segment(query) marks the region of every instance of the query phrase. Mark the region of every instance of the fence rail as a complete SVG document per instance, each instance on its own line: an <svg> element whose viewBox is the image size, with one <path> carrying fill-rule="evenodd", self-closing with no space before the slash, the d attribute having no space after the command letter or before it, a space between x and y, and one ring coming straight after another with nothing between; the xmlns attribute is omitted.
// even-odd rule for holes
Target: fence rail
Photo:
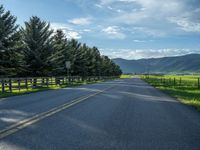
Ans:
<svg viewBox="0 0 200 150"><path fill-rule="evenodd" d="M170 86L168 87L172 86L177 87L175 86L182 87L192 87L198 89L200 89L200 78L198 77L190 78L190 79L182 77L165 77L159 76L161 77L157 76L143 76L143 78L147 81L149 81L155 85L162 86Z"/></svg>
<svg viewBox="0 0 200 150"><path fill-rule="evenodd" d="M46 88L53 86L59 86L71 84L77 83L85 81L93 82L94 81L112 79L117 77L109 76L110 77L104 76L94 76L86 77L74 76L66 77L68 76L64 76L62 77L37 77L19 78L0 78L0 92L2 93L9 92L13 92L13 90L24 90L32 89L40 87L48 87Z"/></svg>

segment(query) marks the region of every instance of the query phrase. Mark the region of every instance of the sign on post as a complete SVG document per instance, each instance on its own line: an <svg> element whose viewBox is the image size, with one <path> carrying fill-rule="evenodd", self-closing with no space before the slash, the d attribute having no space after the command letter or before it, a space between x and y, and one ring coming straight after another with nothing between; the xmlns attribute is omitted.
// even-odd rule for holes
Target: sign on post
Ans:
<svg viewBox="0 0 200 150"><path fill-rule="evenodd" d="M70 69L71 67L71 62L70 61L66 61L65 63L66 69Z"/></svg>
<svg viewBox="0 0 200 150"><path fill-rule="evenodd" d="M71 67L71 62L70 61L66 61L65 64L65 66L67 70L68 81L70 85L70 71L69 71Z"/></svg>

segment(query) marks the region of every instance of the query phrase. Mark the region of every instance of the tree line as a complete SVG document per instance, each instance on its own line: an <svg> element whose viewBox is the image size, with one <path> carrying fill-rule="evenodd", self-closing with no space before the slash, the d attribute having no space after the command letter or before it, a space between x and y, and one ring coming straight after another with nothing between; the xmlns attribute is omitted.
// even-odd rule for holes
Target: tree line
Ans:
<svg viewBox="0 0 200 150"><path fill-rule="evenodd" d="M5 11L3 5L0 5L0 77L29 76L35 77L42 76L60 76L67 75L66 61L70 61L71 64L70 75L86 77L87 76L118 76L122 74L120 67L113 62L108 56L101 55L97 47L90 47L85 44L83 44L74 39L67 39L66 36L62 30L57 30L55 31L51 29L50 24L42 20L36 16L32 16L29 21L25 22L24 28L16 24L17 18L10 13L10 11Z"/></svg>

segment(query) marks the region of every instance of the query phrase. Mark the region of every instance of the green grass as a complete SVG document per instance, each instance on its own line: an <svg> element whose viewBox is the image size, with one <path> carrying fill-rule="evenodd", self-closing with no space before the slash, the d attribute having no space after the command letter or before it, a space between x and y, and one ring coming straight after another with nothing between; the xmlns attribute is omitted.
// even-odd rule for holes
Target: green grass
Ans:
<svg viewBox="0 0 200 150"><path fill-rule="evenodd" d="M142 77L144 80L153 86L170 95L171 96L176 98L183 103L187 105L191 106L196 109L200 111L200 90L198 87L198 80L199 76L186 76L188 75L182 76L170 75L166 75L164 76L149 76L149 78L146 78ZM171 82L170 80L171 77Z"/></svg>
<svg viewBox="0 0 200 150"><path fill-rule="evenodd" d="M28 94L38 92L50 90L54 90L63 88L67 87L71 87L83 85L97 83L106 81L104 80L99 80L97 81L79 81L79 82L77 81L70 84L65 84L60 86L58 85L52 85L48 87L40 87L32 88L24 89L26 88L19 89L21 90L16 89L11 92L8 91L8 88L5 89L7 90L3 93L0 93L0 98L4 98L14 96Z"/></svg>
<svg viewBox="0 0 200 150"><path fill-rule="evenodd" d="M121 79L132 78L133 78L133 75L130 75L124 74L120 76Z"/></svg>

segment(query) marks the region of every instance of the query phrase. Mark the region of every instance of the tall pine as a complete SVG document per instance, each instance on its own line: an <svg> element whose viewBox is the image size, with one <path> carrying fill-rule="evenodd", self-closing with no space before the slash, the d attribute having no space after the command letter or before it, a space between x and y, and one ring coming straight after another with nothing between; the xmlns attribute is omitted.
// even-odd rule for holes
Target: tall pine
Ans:
<svg viewBox="0 0 200 150"><path fill-rule="evenodd" d="M19 61L20 57L18 46L19 42L19 35L17 31L18 27L16 24L16 17L15 17L12 15L11 15L10 11L5 11L2 5L0 7L0 76L8 77L9 76L13 76L17 74L18 69L20 60Z"/></svg>
<svg viewBox="0 0 200 150"><path fill-rule="evenodd" d="M51 59L53 63L53 75L57 76L60 75L67 75L66 65L65 67L66 60L67 61L69 61L69 47L66 36L65 35L63 31L62 30L57 30L55 33L54 37L53 35L53 41L54 49L52 54Z"/></svg>
<svg viewBox="0 0 200 150"><path fill-rule="evenodd" d="M52 61L53 45L53 39L52 35L54 31L50 29L50 24L45 22L46 21L41 21L41 19L35 16L32 16L28 22L25 22L25 27L21 29L21 37L24 44L23 50L24 62L24 68L26 76L48 76L52 75L52 65L53 65Z"/></svg>

